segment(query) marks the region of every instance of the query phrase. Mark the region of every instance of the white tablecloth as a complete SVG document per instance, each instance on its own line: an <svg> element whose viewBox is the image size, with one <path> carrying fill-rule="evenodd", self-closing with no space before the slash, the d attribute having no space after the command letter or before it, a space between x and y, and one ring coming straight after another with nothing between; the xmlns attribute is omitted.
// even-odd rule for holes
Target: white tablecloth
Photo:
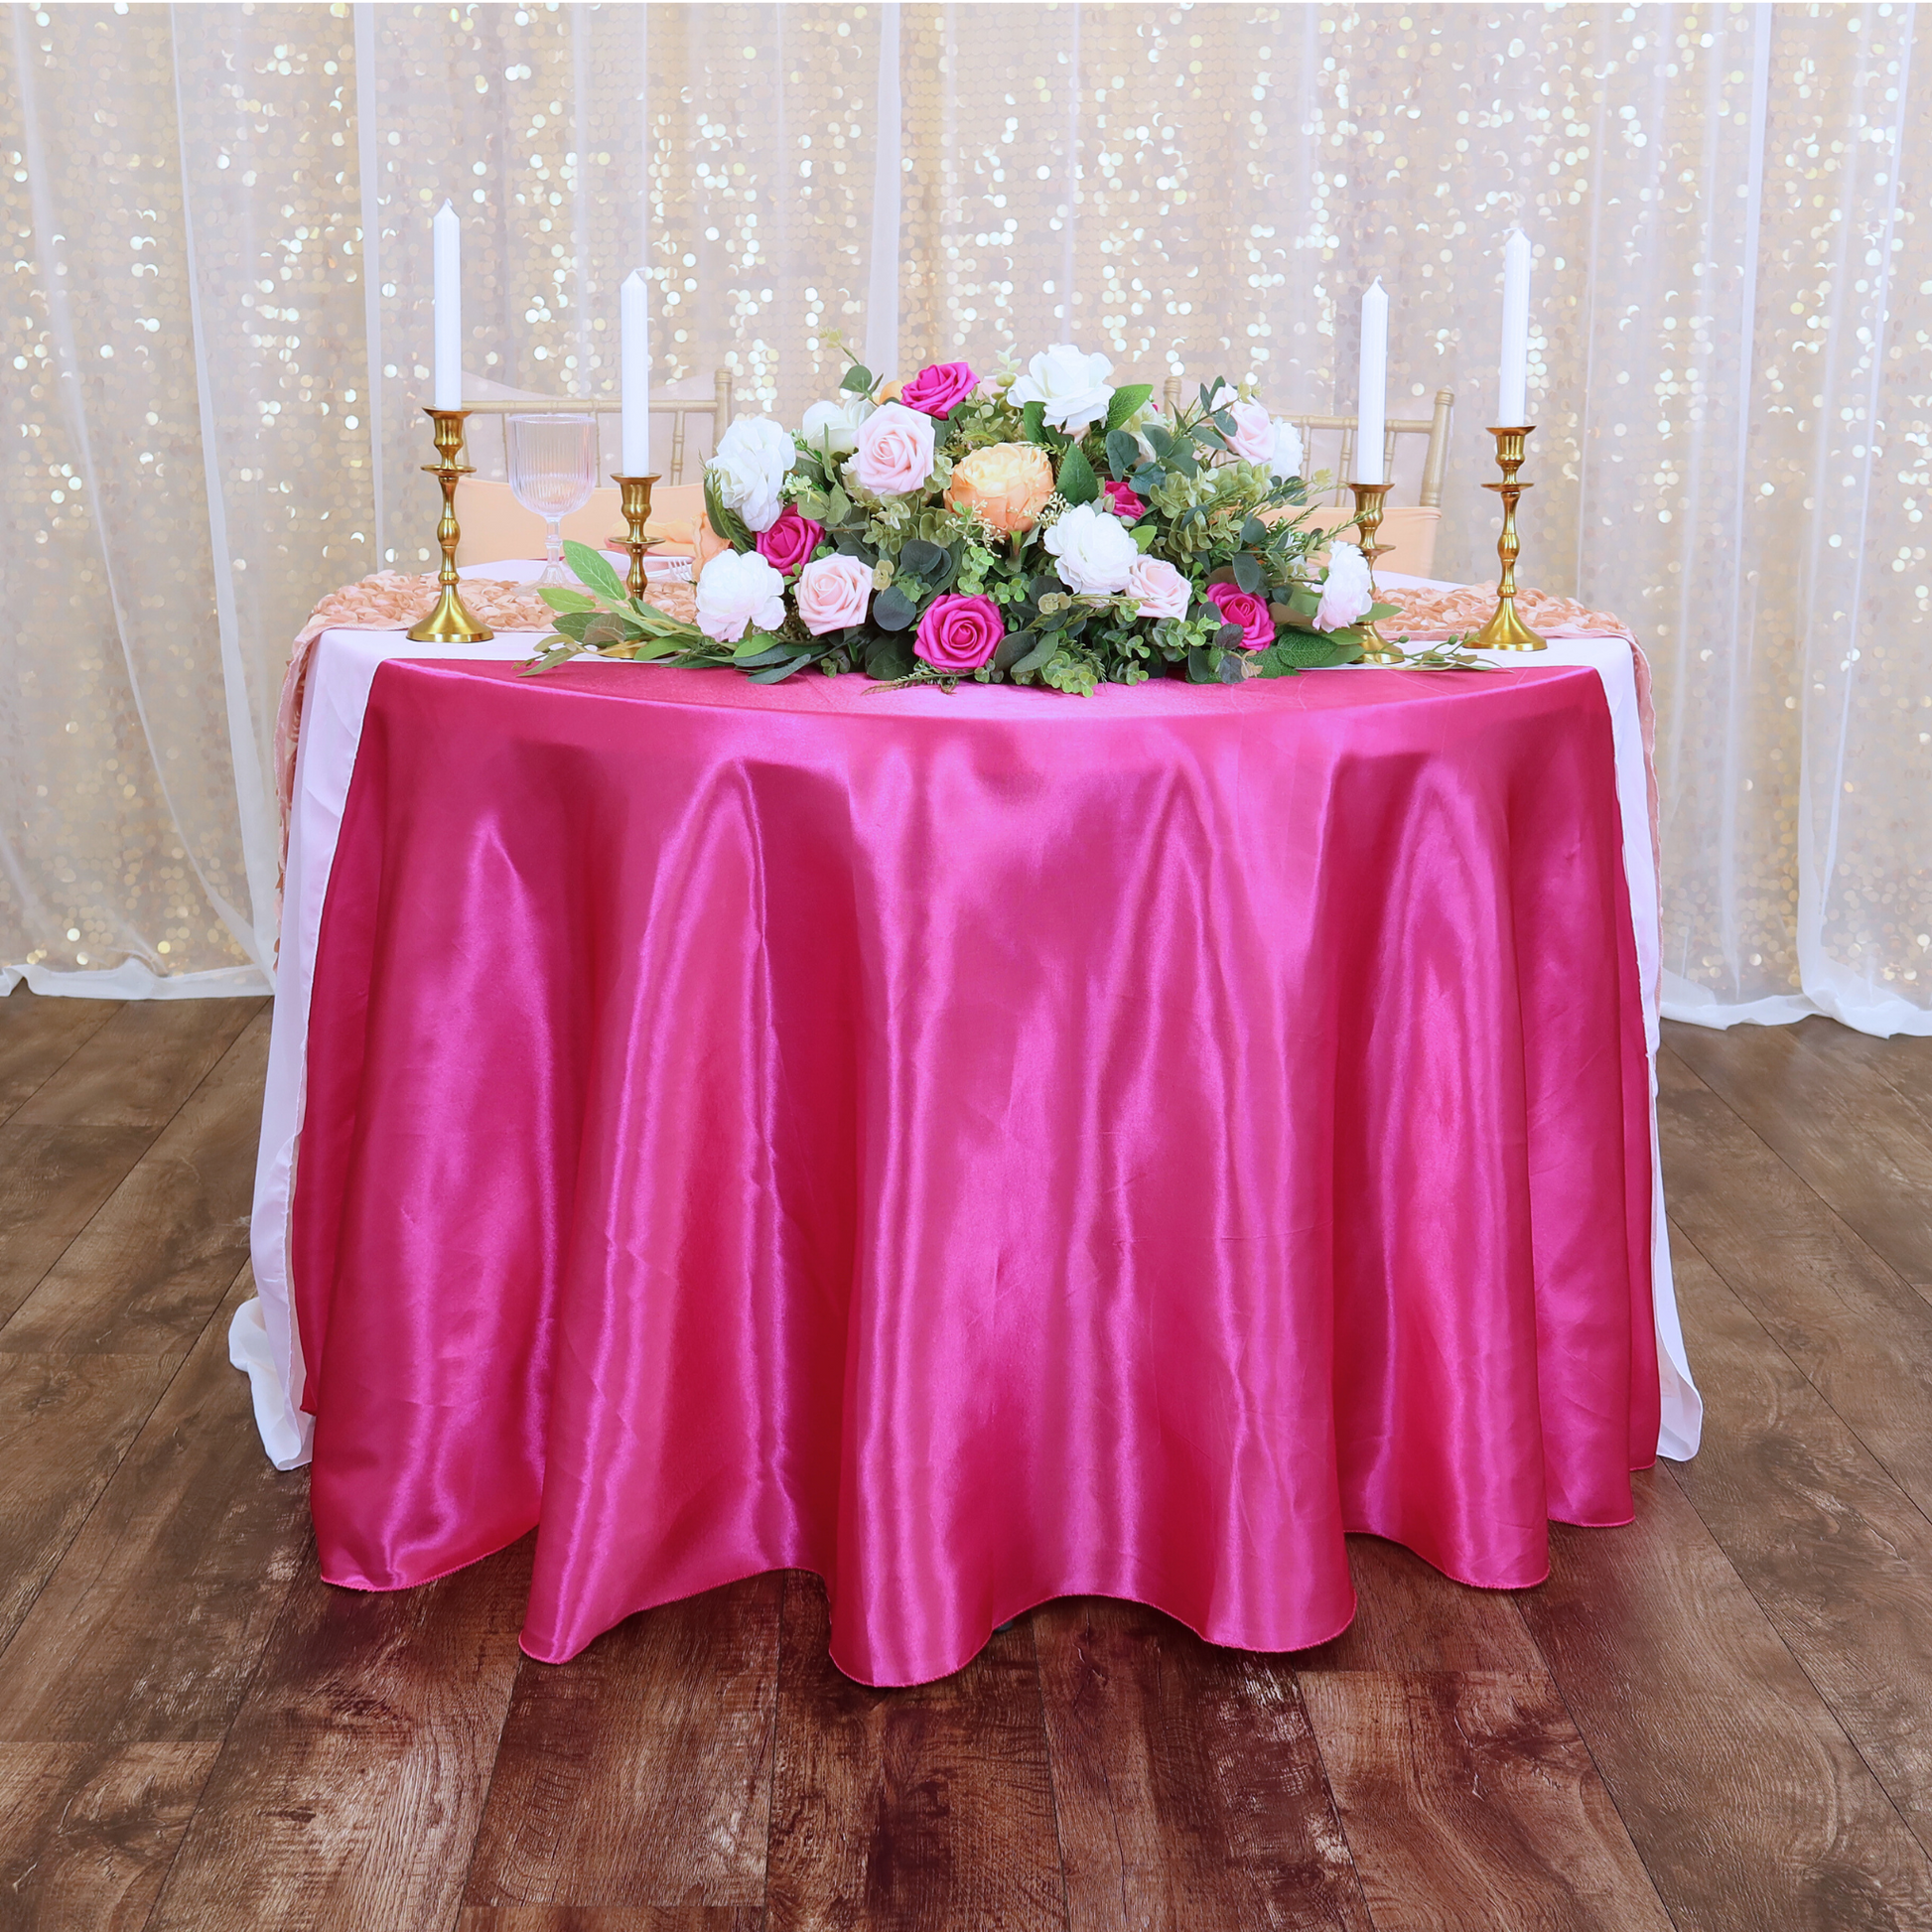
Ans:
<svg viewBox="0 0 1932 1932"><path fill-rule="evenodd" d="M300 1339L292 1316L288 1257L292 1173L303 1119L310 993L322 910L372 678L385 659L457 656L502 660L528 657L534 632L501 632L489 642L455 648L410 642L401 630L328 630L316 641L298 743L279 962L251 1232L257 1298L236 1311L230 1329L230 1360L250 1377L255 1414L265 1449L276 1467L291 1468L309 1461L312 1420L297 1408L293 1394L302 1384ZM1619 637L1552 637L1547 653L1491 657L1506 668L1567 663L1591 666L1602 678L1610 709L1626 871L1652 1067L1653 1284L1662 1401L1659 1451L1678 1460L1696 1453L1703 1409L1690 1373L1675 1303L1655 1123L1659 936L1657 884L1649 824L1647 781L1630 641ZM499 578L535 575L540 566L493 563L476 571ZM648 675L615 663L613 675ZM1392 584L1422 586L1429 580L1392 578Z"/></svg>

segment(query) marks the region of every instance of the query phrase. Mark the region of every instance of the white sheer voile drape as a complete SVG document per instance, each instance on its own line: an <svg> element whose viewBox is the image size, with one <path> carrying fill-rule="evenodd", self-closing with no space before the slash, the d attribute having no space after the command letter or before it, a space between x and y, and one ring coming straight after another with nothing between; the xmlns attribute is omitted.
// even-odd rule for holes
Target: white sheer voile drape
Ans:
<svg viewBox="0 0 1932 1932"><path fill-rule="evenodd" d="M260 989L272 964L276 850L268 736L288 640L321 591L380 567L422 568L435 515L416 401L428 384L428 216L447 196L465 212L467 365L476 380L558 395L614 391L617 284L640 261L652 275L658 384L700 397L729 365L743 406L793 419L843 367L831 331L875 362L964 357L982 369L1068 336L1142 377L1253 376L1279 405L1350 408L1357 294L1378 273L1391 293L1391 414L1452 386L1458 410L1437 572L1479 579L1494 570L1490 449L1501 235L1519 220L1538 245L1524 576L1625 616L1652 650L1665 851L1666 1012L1715 1024L1827 1011L1869 1031L1932 1031L1932 575L1923 532L1932 483L1932 241L1922 214L1932 78L1911 6L945 6L941 5L11 7L0 40L0 208L10 240L0 539L0 984L114 996Z"/></svg>

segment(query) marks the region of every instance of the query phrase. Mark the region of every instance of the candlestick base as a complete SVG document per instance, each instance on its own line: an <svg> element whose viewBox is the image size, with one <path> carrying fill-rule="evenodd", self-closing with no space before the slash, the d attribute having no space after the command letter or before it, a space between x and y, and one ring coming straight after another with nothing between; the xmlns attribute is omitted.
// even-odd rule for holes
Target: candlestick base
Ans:
<svg viewBox="0 0 1932 1932"><path fill-rule="evenodd" d="M1535 425L1491 427L1497 446L1497 459L1504 481L1483 485L1499 494L1503 504L1503 525L1497 548L1501 564L1496 611L1481 630L1465 640L1470 648L1515 651L1539 651L1547 648L1547 641L1526 624L1515 611L1515 565L1519 552L1515 508L1522 492L1533 485L1517 483L1517 473L1525 459L1526 440Z"/></svg>
<svg viewBox="0 0 1932 1932"><path fill-rule="evenodd" d="M632 598L642 599L647 583L644 560L648 545L644 532L650 511L652 487L659 479L656 475L632 476L614 474L612 480L620 485L621 510L627 529L627 548L630 561L625 587Z"/></svg>
<svg viewBox="0 0 1932 1932"><path fill-rule="evenodd" d="M463 604L458 587L460 582L455 560L461 531L454 508L456 487L462 477L474 472L463 459L466 409L448 410L426 407L433 424L433 440L440 461L423 469L438 479L445 503L436 533L443 555L438 577L440 592L436 605L424 619L406 633L410 641L447 643L487 641L494 636L493 630L476 619Z"/></svg>
<svg viewBox="0 0 1932 1932"><path fill-rule="evenodd" d="M1372 601L1380 602L1375 586L1374 567L1375 559L1392 548L1376 542L1376 534L1383 519L1386 494L1391 486L1388 483L1350 483L1348 486L1354 495L1361 540L1359 547L1368 565ZM1403 661L1403 652L1382 635L1373 621L1360 626L1363 644L1362 661L1369 663L1398 664Z"/></svg>

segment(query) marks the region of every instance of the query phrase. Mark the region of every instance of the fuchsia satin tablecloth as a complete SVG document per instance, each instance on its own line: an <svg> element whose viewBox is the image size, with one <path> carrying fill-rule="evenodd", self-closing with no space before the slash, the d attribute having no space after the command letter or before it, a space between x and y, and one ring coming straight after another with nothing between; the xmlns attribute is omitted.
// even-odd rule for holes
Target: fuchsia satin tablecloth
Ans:
<svg viewBox="0 0 1932 1932"><path fill-rule="evenodd" d="M1548 666L1477 678L1364 669L1220 690L1164 681L1087 700L989 688L875 694L854 677L760 687L729 674L584 666L521 682L497 664L390 662L376 673L320 935L292 1240L324 1576L360 1588L415 1585L538 1531L525 1649L561 1661L634 1610L777 1566L815 1569L831 1587L834 1660L862 1681L910 1684L962 1666L1003 1618L1062 1592L1150 1601L1221 1644L1284 1650L1327 1639L1353 1614L1343 1531L1395 1538L1460 1581L1518 1587L1547 1574L1547 1521L1621 1524L1658 1439L1646 1060L1603 689L1593 670Z"/></svg>

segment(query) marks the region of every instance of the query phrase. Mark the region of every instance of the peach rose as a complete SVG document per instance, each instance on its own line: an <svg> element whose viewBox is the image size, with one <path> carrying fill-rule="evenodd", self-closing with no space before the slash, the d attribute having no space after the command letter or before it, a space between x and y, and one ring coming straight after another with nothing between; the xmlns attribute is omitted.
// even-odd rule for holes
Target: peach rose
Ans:
<svg viewBox="0 0 1932 1932"><path fill-rule="evenodd" d="M701 512L696 522L693 535L693 582L701 578L704 567L714 557L731 549L730 543L713 529L706 514Z"/></svg>
<svg viewBox="0 0 1932 1932"><path fill-rule="evenodd" d="M995 529L1010 535L1031 528L1055 486L1046 450L1030 442L992 445L972 452L955 464L945 495L947 505L956 510L975 510Z"/></svg>

